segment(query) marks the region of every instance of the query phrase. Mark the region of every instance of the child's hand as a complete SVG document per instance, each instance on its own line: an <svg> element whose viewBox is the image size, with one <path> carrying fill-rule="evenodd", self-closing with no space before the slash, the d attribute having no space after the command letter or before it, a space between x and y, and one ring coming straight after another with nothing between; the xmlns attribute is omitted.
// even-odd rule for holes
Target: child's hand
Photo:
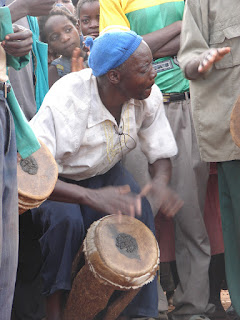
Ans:
<svg viewBox="0 0 240 320"><path fill-rule="evenodd" d="M85 41L87 37L91 37L94 41L96 37L92 36L87 36L89 35L85 36L84 37L84 38L82 50L85 52L89 53L90 51L89 46L88 48L85 44Z"/></svg>
<svg viewBox="0 0 240 320"><path fill-rule="evenodd" d="M73 52L72 56L71 71L74 72L80 71L85 68L84 67L82 53L80 48L75 48Z"/></svg>

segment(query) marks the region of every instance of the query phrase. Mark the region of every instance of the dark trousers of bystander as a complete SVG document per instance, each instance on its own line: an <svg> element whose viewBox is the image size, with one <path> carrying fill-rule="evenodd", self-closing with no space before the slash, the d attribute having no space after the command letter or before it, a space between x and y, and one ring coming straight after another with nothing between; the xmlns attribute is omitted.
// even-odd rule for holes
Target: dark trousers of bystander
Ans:
<svg viewBox="0 0 240 320"><path fill-rule="evenodd" d="M0 90L0 183L0 253L0 320L9 320L10 317L16 277L18 253L18 206L17 183L17 154L15 133L14 124L11 112L4 96L4 92Z"/></svg>

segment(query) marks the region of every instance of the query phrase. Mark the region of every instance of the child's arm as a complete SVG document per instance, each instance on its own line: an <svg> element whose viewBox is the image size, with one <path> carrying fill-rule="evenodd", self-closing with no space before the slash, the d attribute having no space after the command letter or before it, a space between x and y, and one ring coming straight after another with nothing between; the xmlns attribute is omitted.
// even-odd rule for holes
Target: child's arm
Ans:
<svg viewBox="0 0 240 320"><path fill-rule="evenodd" d="M55 65L50 65L48 69L49 86L50 89L51 87L56 81L60 79L59 75L58 74L57 69Z"/></svg>

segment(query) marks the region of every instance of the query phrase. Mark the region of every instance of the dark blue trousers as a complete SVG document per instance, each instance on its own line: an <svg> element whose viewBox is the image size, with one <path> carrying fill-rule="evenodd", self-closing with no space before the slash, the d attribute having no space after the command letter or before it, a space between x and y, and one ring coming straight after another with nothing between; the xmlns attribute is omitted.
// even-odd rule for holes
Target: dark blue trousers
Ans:
<svg viewBox="0 0 240 320"><path fill-rule="evenodd" d="M51 201L45 201L40 207L32 210L33 223L42 229L42 235L40 242L43 260L42 274L44 287L44 294L49 295L58 290L71 290L71 268L73 260L82 243L88 229L92 223L105 215L87 206L75 204L70 204ZM80 182L72 181L67 182L75 183L88 188L96 189L107 186L129 185L132 191L136 193L140 192L139 187L129 172L118 163L110 170L106 173ZM137 316L156 317L158 314L158 309L157 282L155 277L154 281L142 288L139 293L124 311L124 314L132 317ZM146 198L142 198L142 215L138 219L140 220L154 232L154 223L151 208Z"/></svg>

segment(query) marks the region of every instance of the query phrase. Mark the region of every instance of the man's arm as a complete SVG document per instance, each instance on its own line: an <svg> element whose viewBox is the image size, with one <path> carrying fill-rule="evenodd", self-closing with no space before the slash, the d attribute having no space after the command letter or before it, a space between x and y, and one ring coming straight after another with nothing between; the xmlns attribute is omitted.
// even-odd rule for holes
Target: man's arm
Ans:
<svg viewBox="0 0 240 320"><path fill-rule="evenodd" d="M153 56L154 59L170 56L176 56L179 50L180 44L180 35L177 35L176 37L171 40L154 53Z"/></svg>
<svg viewBox="0 0 240 320"><path fill-rule="evenodd" d="M208 19L208 10L207 3L200 3L199 0L195 0L197 1L187 2L185 6L184 15L182 26L181 41L180 50L178 55L178 59L180 63L181 68L184 70L186 78L191 80L195 80L200 77L207 72L212 68L213 64L223 59L225 55L229 53L231 49L228 47L218 48L210 48L209 42L209 38Z"/></svg>
<svg viewBox="0 0 240 320"><path fill-rule="evenodd" d="M155 206L167 217L173 217L183 205L183 202L177 194L171 189L168 186L171 176L171 163L170 159L158 159L153 164L149 164L149 171L152 178L152 185L151 192Z"/></svg>
<svg viewBox="0 0 240 320"><path fill-rule="evenodd" d="M186 2L183 19L182 28L180 49L178 55L178 60L187 78L191 80L195 80L210 70L214 64L224 58L224 56L230 52L230 47L218 48L210 48L209 39L209 35L210 33L208 19L209 10L207 1L194 0Z"/></svg>
<svg viewBox="0 0 240 320"><path fill-rule="evenodd" d="M132 194L128 185L115 187L111 186L103 188L97 189L90 189L79 186L74 184L66 183L62 181L58 180L54 190L52 194L49 199L55 201L80 204L82 205L86 205L100 212L107 214L124 214L132 216L141 215L141 195Z"/></svg>
<svg viewBox="0 0 240 320"><path fill-rule="evenodd" d="M24 17L28 15L32 16L36 16L47 15L51 9L55 2L55 0L40 0L42 1L36 0L16 0L13 2L8 6L10 10L13 23L20 19L20 18Z"/></svg>
<svg viewBox="0 0 240 320"><path fill-rule="evenodd" d="M148 34L142 36L143 38L149 46L152 52L154 58L160 58L169 55L175 55L178 53L180 45L181 22L182 21L177 21L172 24L163 28Z"/></svg>

